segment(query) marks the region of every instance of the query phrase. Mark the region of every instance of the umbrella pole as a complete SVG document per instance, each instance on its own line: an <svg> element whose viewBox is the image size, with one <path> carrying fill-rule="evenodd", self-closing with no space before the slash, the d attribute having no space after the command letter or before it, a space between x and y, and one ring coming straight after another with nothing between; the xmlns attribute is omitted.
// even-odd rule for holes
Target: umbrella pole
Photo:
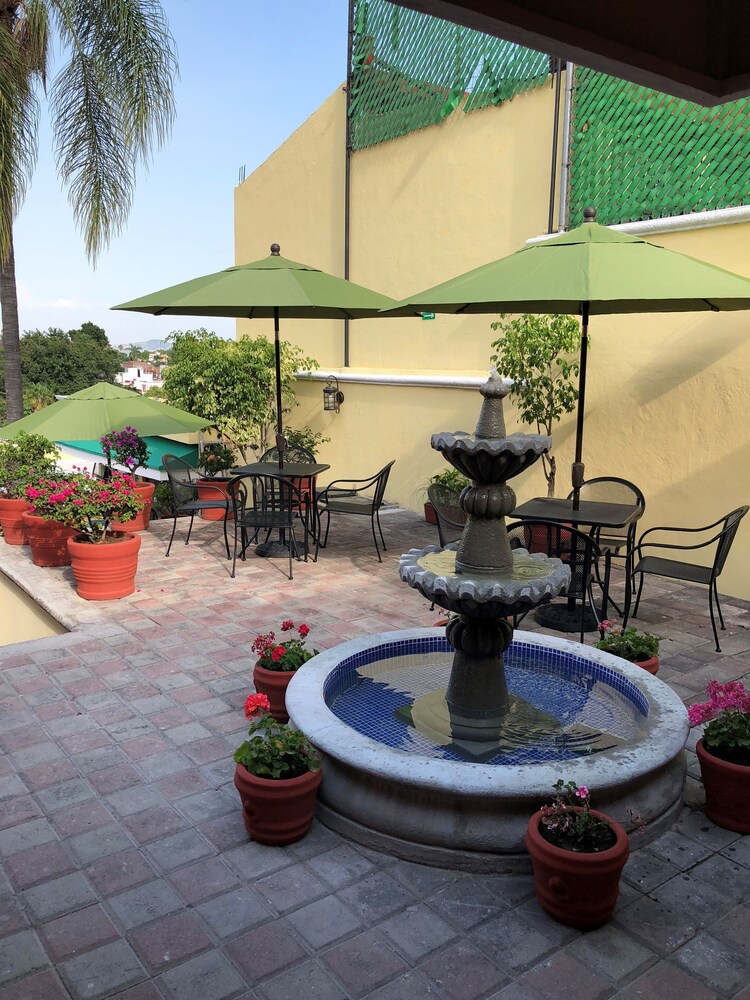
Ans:
<svg viewBox="0 0 750 1000"><path fill-rule="evenodd" d="M284 447L282 405L281 368L279 328L279 308L274 306L274 336L275 358L276 396L277 424L276 444L279 455L278 465L280 470L284 468Z"/></svg>
<svg viewBox="0 0 750 1000"><path fill-rule="evenodd" d="M588 324L590 303L585 301L582 305L582 330L579 366L579 387L575 449L575 458L571 468L573 492L573 509L578 511L580 502L580 489L584 481L585 466L582 460L583 431L584 425L586 377L588 345Z"/></svg>

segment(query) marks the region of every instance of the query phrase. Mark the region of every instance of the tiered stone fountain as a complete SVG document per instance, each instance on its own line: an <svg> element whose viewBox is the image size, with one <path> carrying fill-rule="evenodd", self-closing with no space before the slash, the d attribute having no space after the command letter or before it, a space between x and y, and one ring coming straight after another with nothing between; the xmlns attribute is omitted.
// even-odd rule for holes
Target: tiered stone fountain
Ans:
<svg viewBox="0 0 750 1000"><path fill-rule="evenodd" d="M510 546L504 519L515 507L515 495L507 482L533 464L551 446L548 437L506 433L502 411L505 386L495 373L482 388L483 404L475 432L436 433L431 445L473 481L460 497L468 521L459 544L410 551L401 557L400 577L431 601L453 613L444 636L433 628L384 633L346 642L317 656L295 675L286 694L290 718L316 745L324 757L324 778L319 798L319 818L352 838L406 858L482 871L503 871L526 863L522 840L528 817L550 798L552 785L560 777L592 787L594 804L625 823L630 806L648 823L643 845L666 829L681 808L685 769L682 751L689 726L683 704L664 683L615 656L566 640L514 630L509 619L560 594L569 579L569 568L558 560Z"/></svg>

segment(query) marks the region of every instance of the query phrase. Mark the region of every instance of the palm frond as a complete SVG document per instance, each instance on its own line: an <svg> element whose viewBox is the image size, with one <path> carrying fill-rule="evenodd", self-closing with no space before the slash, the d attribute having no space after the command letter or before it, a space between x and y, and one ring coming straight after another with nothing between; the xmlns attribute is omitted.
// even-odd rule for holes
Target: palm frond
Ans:
<svg viewBox="0 0 750 1000"><path fill-rule="evenodd" d="M50 102L59 174L69 189L69 197L77 224L83 230L87 254L94 260L112 237L121 231L131 207L138 163L147 165L155 148L161 147L170 135L175 112L173 86L177 73L176 51L161 5L157 0L99 0L82 4L79 0L47 0L63 47L70 57L51 87Z"/></svg>

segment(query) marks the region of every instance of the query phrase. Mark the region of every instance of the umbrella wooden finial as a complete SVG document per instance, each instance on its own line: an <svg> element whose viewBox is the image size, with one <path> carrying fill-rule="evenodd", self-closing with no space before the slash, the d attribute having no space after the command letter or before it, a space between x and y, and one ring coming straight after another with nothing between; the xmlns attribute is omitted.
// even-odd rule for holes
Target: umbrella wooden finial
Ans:
<svg viewBox="0 0 750 1000"><path fill-rule="evenodd" d="M596 222L596 208L592 206L589 206L584 209L584 222Z"/></svg>
<svg viewBox="0 0 750 1000"><path fill-rule="evenodd" d="M280 247L278 243L273 243L270 248L270 252L272 256L280 256Z"/></svg>

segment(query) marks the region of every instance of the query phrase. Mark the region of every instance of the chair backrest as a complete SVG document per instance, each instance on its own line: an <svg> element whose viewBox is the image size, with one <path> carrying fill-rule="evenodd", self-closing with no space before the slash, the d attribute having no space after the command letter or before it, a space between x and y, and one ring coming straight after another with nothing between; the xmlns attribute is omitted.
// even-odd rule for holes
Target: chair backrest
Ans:
<svg viewBox="0 0 750 1000"><path fill-rule="evenodd" d="M592 577L594 567L601 555L601 550L592 536L564 523L541 520L524 520L506 525L512 549L522 547L531 553L540 552L560 560L571 567L571 582L566 592L571 595L581 595L585 594Z"/></svg>
<svg viewBox="0 0 750 1000"><path fill-rule="evenodd" d="M435 510L440 544L443 546L458 539L463 532L465 521L464 513L460 506L458 492L441 483L432 483L428 488L427 492L428 498Z"/></svg>
<svg viewBox="0 0 750 1000"><path fill-rule="evenodd" d="M378 510L383 502L385 491L392 466L395 464L395 460L392 460L378 472L374 480L375 487L373 497L373 509Z"/></svg>
<svg viewBox="0 0 750 1000"><path fill-rule="evenodd" d="M199 472L184 460L171 454L164 454L162 458L162 464L167 474L172 493L174 509L196 498L196 491L193 485L200 477Z"/></svg>
<svg viewBox="0 0 750 1000"><path fill-rule="evenodd" d="M292 481L282 476L272 475L263 475L254 473L235 477L227 484L227 491L231 499L234 514L240 524L246 515L253 517L257 523L265 517L272 521L275 527L290 524L295 516L299 516L301 510L306 519L309 506L307 493L303 494Z"/></svg>
<svg viewBox="0 0 750 1000"><path fill-rule="evenodd" d="M638 516L630 525L620 528L610 528L602 529L601 534L611 537L626 537L635 531L635 521L639 520L645 510L645 500L644 495L638 487L630 481L617 477L597 477L584 482L581 486L579 495L581 499L602 502L620 504L634 504L640 508ZM568 493L568 499L573 499L574 491Z"/></svg>
<svg viewBox="0 0 750 1000"><path fill-rule="evenodd" d="M290 462L310 463L315 464L315 456L310 450L300 445L287 445L284 450L284 460ZM259 461L264 462L278 462L279 456L278 448L274 446L263 453L260 457Z"/></svg>
<svg viewBox="0 0 750 1000"><path fill-rule="evenodd" d="M719 536L713 569L713 574L716 578L722 571L737 532L741 520L747 513L750 507L746 505L730 512L724 519L724 524Z"/></svg>

